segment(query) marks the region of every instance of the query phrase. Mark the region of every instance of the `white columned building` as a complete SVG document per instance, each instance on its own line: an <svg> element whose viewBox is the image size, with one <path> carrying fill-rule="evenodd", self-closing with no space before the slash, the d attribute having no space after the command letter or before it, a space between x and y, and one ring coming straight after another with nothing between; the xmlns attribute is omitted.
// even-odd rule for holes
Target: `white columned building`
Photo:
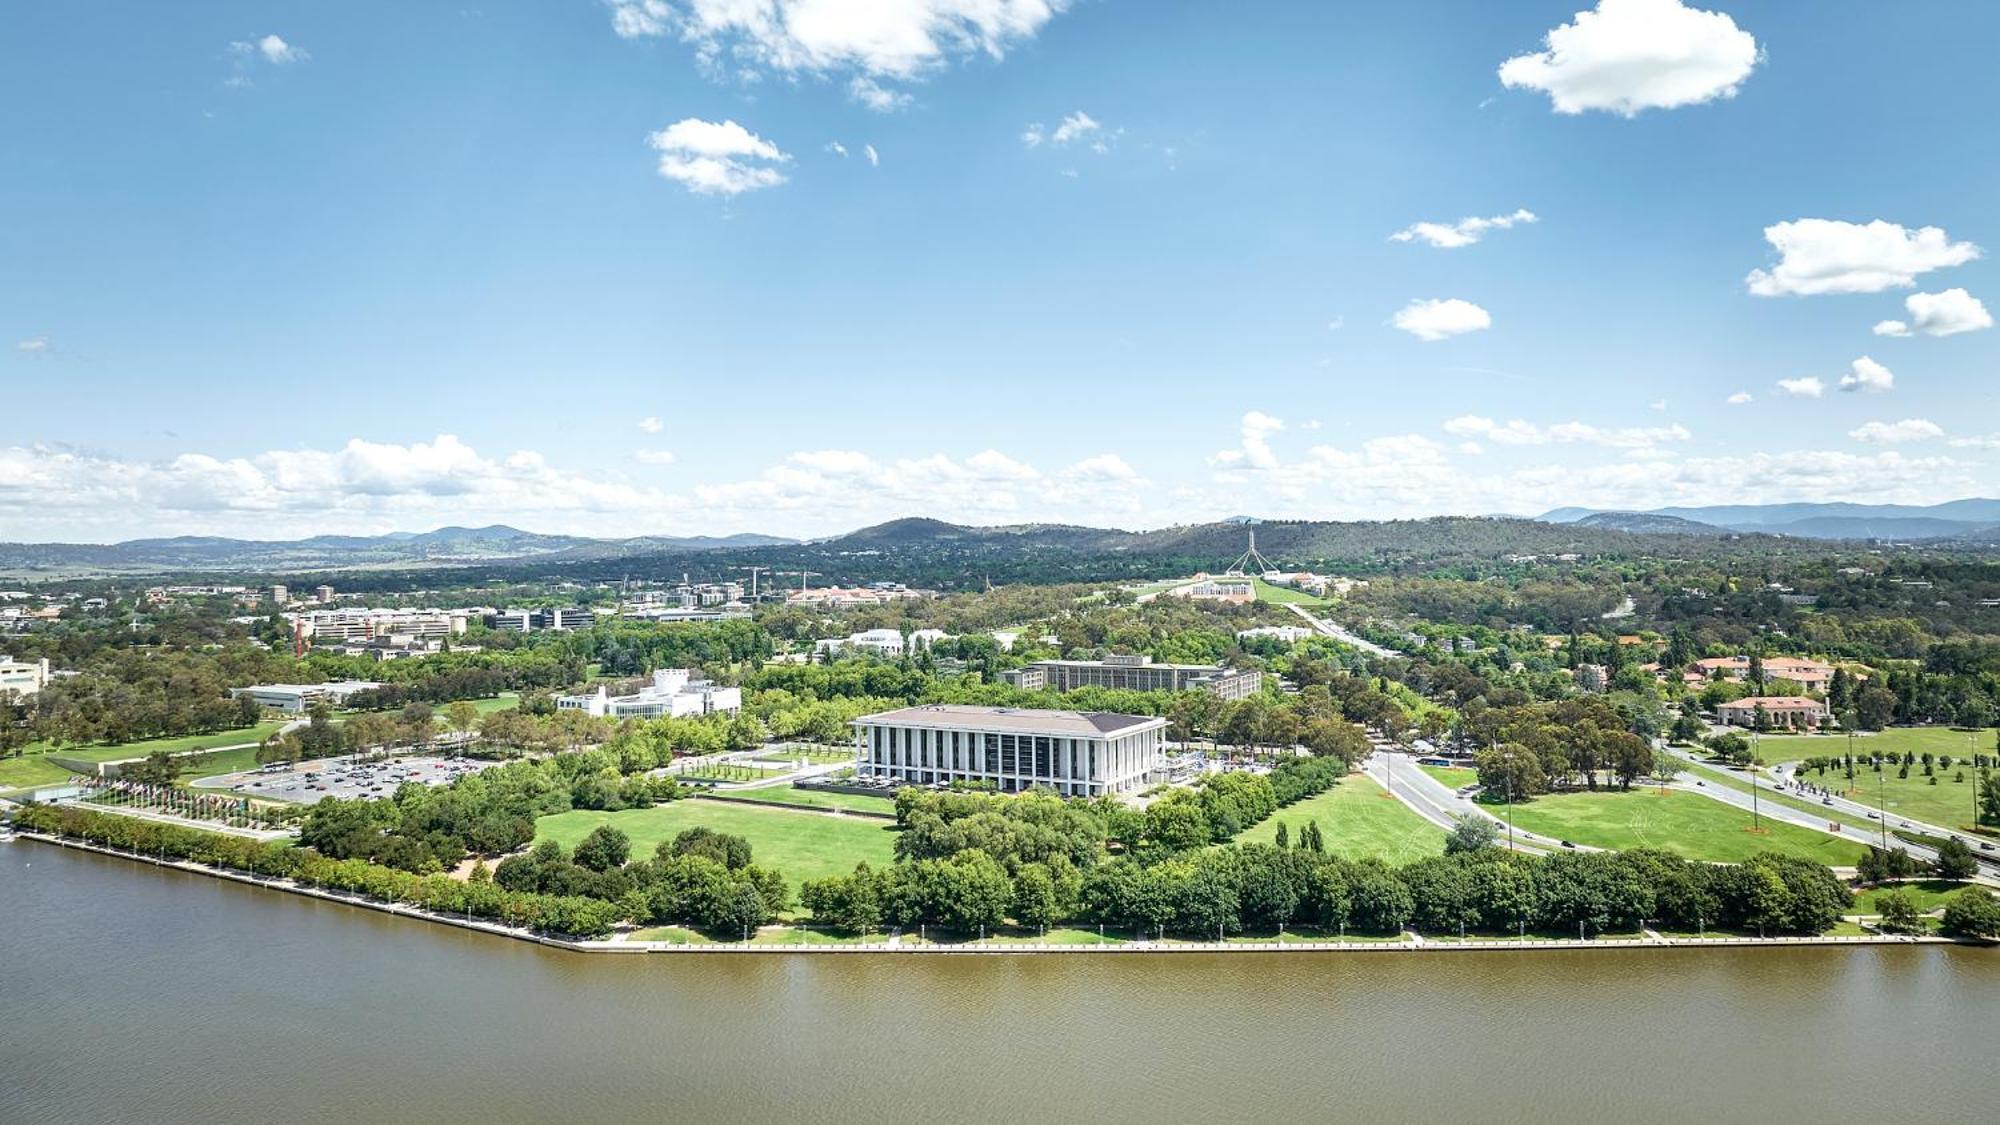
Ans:
<svg viewBox="0 0 2000 1125"><path fill-rule="evenodd" d="M1144 716L930 704L865 716L856 720L858 765L861 776L898 779L915 785L987 781L1004 793L1044 786L1066 796L1093 796L1138 790L1162 763L1167 720Z"/></svg>

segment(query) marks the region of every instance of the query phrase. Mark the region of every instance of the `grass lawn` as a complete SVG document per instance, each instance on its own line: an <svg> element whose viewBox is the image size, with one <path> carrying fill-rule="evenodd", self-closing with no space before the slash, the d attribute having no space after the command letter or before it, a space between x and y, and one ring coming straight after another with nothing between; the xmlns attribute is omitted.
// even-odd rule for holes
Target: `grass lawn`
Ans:
<svg viewBox="0 0 2000 1125"><path fill-rule="evenodd" d="M1278 604L1297 604L1311 608L1332 606L1333 602L1292 588L1271 584L1258 577L1252 577L1257 601Z"/></svg>
<svg viewBox="0 0 2000 1125"><path fill-rule="evenodd" d="M517 693L504 693L497 697L472 700L473 705L481 716L499 711L515 709L519 705L520 699ZM437 709L442 712L443 706Z"/></svg>
<svg viewBox="0 0 2000 1125"><path fill-rule="evenodd" d="M1544 795L1512 806L1516 826L1548 837L1616 851L1647 847L1670 851L1693 860L1737 863L1763 851L1779 852L1834 866L1853 866L1865 852L1865 846L1785 823L1766 820L1767 835L1750 833L1751 814L1696 793L1648 788L1621 792L1611 791ZM1504 815L1498 802L1494 804L1496 814Z"/></svg>
<svg viewBox="0 0 2000 1125"><path fill-rule="evenodd" d="M182 782L186 782L202 778L251 770L257 768L256 747L244 748L189 755L187 759L188 769L182 775Z"/></svg>
<svg viewBox="0 0 2000 1125"><path fill-rule="evenodd" d="M1953 896L1970 884L1947 882L1935 879L1900 883L1856 892L1853 913L1867 915L1879 914L1878 899L1889 891L1900 889L1912 899L1921 914L1940 908Z"/></svg>
<svg viewBox="0 0 2000 1125"><path fill-rule="evenodd" d="M1330 790L1280 810L1270 818L1238 835L1238 843L1272 843L1279 822L1287 823L1293 843L1308 820L1317 822L1329 852L1352 858L1378 857L1394 865L1442 853L1445 831L1427 821L1404 804L1387 795L1379 784L1362 773L1348 776Z"/></svg>
<svg viewBox="0 0 2000 1125"><path fill-rule="evenodd" d="M852 748L800 747L779 749L762 753L753 758L754 762L791 768L802 760L808 765L820 765L855 762L857 754Z"/></svg>
<svg viewBox="0 0 2000 1125"><path fill-rule="evenodd" d="M17 790L38 788L63 784L74 776L68 770L47 761L39 754L0 760L0 793Z"/></svg>
<svg viewBox="0 0 2000 1125"><path fill-rule="evenodd" d="M1844 793L1852 800L1872 807L1884 801L1894 828L1898 817L1916 819L1950 829L1970 826L1974 815L1973 802L1978 776L1974 770L1960 767L1956 760L1949 771L1937 770L1937 785L1923 775L1921 762L1911 769L1909 779L1898 778L1897 767L1888 767L1879 775L1866 765L1857 768L1855 779L1849 783L1840 769L1830 769L1823 775L1816 770L1800 772L1800 779ZM1953 780L1962 772L1966 778L1962 782Z"/></svg>
<svg viewBox="0 0 2000 1125"><path fill-rule="evenodd" d="M543 817L537 823L537 839L553 839L571 848L597 825L610 824L629 835L634 857L644 857L685 829L700 826L746 838L752 845L754 863L782 873L795 894L802 880L850 872L859 861L882 867L893 862L894 826L875 820L839 817L801 810L797 812L720 801L688 799L650 808L614 812L579 810Z"/></svg>
<svg viewBox="0 0 2000 1125"><path fill-rule="evenodd" d="M676 769L672 776L679 778L725 782L745 782L765 780L781 776L792 771L788 767L782 769L773 767L740 765L731 762Z"/></svg>
<svg viewBox="0 0 2000 1125"><path fill-rule="evenodd" d="M703 799L773 802L806 808L833 809L894 815L894 801L888 798L862 794L834 793L800 789L788 786L735 791L717 790L703 795Z"/></svg>
<svg viewBox="0 0 2000 1125"><path fill-rule="evenodd" d="M1973 732L1945 727L1903 727L1872 733L1857 733L1853 740L1854 753L1859 757L1869 754L1914 753L1920 759L1925 752L1961 759L1975 753L1991 756L1996 753L1996 732L1990 729ZM1765 735L1758 738L1758 754L1769 765L1818 756L1836 757L1847 753L1848 737L1842 733L1820 735Z"/></svg>
<svg viewBox="0 0 2000 1125"><path fill-rule="evenodd" d="M1457 767L1421 765L1420 769L1443 784L1455 790L1476 783L1478 779L1478 773L1476 769Z"/></svg>
<svg viewBox="0 0 2000 1125"><path fill-rule="evenodd" d="M40 743L30 748L30 752L49 752L61 757L94 762L113 761L144 757L156 751L164 751L175 754L226 746L260 742L284 724L277 721L268 721L252 727L206 734L144 740L112 745L75 747L53 750Z"/></svg>

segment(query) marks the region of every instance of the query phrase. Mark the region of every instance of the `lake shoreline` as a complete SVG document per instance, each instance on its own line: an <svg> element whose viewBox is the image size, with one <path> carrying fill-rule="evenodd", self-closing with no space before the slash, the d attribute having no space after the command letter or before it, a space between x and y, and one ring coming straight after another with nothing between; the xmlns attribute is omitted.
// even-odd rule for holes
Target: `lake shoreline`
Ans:
<svg viewBox="0 0 2000 1125"><path fill-rule="evenodd" d="M548 936L486 920L439 914L410 906L184 861L163 861L83 841L16 829L13 840L42 843L306 897L578 953L607 954L903 954L967 956L1074 954L1134 955L1192 953L1416 953L1570 951L1576 950L1796 948L1804 946L1954 945L1987 946L1993 944L1934 935L1899 935L1687 938L1683 937L1519 940L1384 940L1341 942L1295 942L1140 940L1086 944L1019 943L944 945L896 941L844 943L759 944L735 942L693 943L573 939Z"/></svg>

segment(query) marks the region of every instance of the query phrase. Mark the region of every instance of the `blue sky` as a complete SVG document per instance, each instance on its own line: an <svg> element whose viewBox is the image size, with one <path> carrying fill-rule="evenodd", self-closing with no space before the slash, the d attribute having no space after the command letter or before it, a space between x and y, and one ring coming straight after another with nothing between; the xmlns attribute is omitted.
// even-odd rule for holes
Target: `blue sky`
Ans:
<svg viewBox="0 0 2000 1125"><path fill-rule="evenodd" d="M1374 5L1080 0L536 0L511 4L72 2L0 15L0 226L0 538L93 540L184 532L279 537L493 522L581 533L828 533L908 513L986 524L1048 519L1142 527L1239 515L1342 518L1802 499L1923 502L1996 492L1994 364L2000 156L1986 140L2000 96L2000 5L1605 1Z"/></svg>

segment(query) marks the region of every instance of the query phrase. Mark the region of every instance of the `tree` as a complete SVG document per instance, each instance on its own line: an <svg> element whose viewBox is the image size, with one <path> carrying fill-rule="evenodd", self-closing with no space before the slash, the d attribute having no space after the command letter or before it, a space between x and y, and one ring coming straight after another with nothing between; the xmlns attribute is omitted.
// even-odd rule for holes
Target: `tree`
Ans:
<svg viewBox="0 0 2000 1125"><path fill-rule="evenodd" d="M1652 774L1659 782L1663 789L1668 786L1685 771L1685 764L1680 757L1666 750L1660 750L1653 755Z"/></svg>
<svg viewBox="0 0 2000 1125"><path fill-rule="evenodd" d="M1208 819L1194 799L1184 793L1176 793L1147 807L1145 815L1145 839L1157 848L1175 852L1199 848L1211 842L1211 831Z"/></svg>
<svg viewBox="0 0 2000 1125"><path fill-rule="evenodd" d="M2000 938L2000 900L1983 887L1970 887L1955 894L1945 905L1940 928L1947 934L1961 937Z"/></svg>
<svg viewBox="0 0 2000 1125"><path fill-rule="evenodd" d="M657 850L661 859L671 856L703 856L733 871L747 867L752 862L752 846L744 837L718 832L703 825L682 830L672 841L662 844Z"/></svg>
<svg viewBox="0 0 2000 1125"><path fill-rule="evenodd" d="M463 733L476 728L480 717L477 707L469 701L459 700L451 703L445 708L445 719L447 724L453 731Z"/></svg>
<svg viewBox="0 0 2000 1125"><path fill-rule="evenodd" d="M1880 915L1881 928L1892 933L1915 933L1921 928L1919 912L1914 899L1907 891L1896 889L1884 892L1877 898L1877 908Z"/></svg>
<svg viewBox="0 0 2000 1125"><path fill-rule="evenodd" d="M172 786L184 771L185 765L183 761L164 750L155 750L140 762L127 764L120 769L118 777L145 785Z"/></svg>
<svg viewBox="0 0 2000 1125"><path fill-rule="evenodd" d="M576 845L572 857L576 864L600 872L623 866L629 856L630 840L624 832L608 824L598 826Z"/></svg>
<svg viewBox="0 0 2000 1125"><path fill-rule="evenodd" d="M1969 847L1958 839L1947 839L1938 845L1932 867L1938 878L1950 881L1968 881L1976 875L1978 867L1976 858Z"/></svg>
<svg viewBox="0 0 2000 1125"><path fill-rule="evenodd" d="M1499 826L1489 818L1469 813L1457 818L1445 841L1445 855L1474 853L1495 846L1499 837Z"/></svg>

